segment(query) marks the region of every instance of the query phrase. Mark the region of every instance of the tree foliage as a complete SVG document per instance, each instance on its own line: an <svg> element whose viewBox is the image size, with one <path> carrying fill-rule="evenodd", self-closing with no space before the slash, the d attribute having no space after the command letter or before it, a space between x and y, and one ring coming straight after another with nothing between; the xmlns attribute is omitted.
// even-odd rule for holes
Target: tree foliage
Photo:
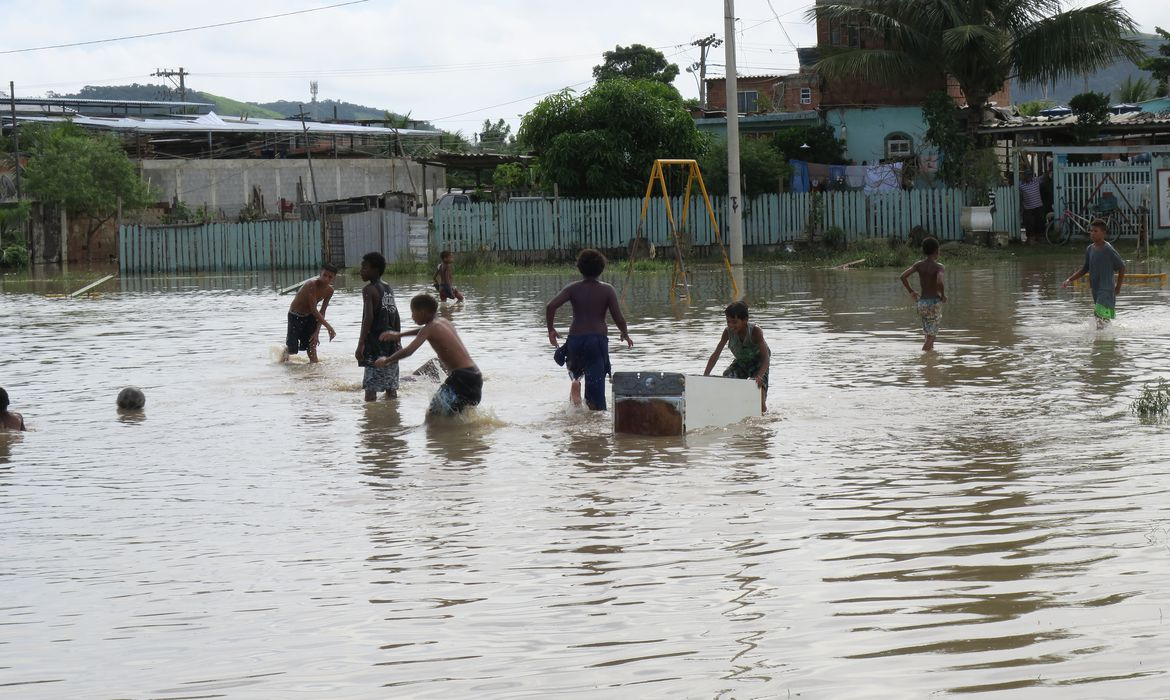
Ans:
<svg viewBox="0 0 1170 700"><path fill-rule="evenodd" d="M522 120L519 137L539 157L542 175L547 187L556 182L564 194L596 196L637 196L643 192L654 160L661 158L698 158L707 145L674 87L652 80L613 79L600 82L579 97L567 89L543 99Z"/></svg>
<svg viewBox="0 0 1170 700"><path fill-rule="evenodd" d="M21 128L22 148L27 148L29 162L23 173L25 190L33 197L45 203L59 206L72 216L86 216L91 220L87 243L100 226L118 213L119 204L127 212L143 209L155 199L149 186L139 175L133 163L126 155L118 139L108 134L90 134L70 123L48 126L35 125Z"/></svg>
<svg viewBox="0 0 1170 700"><path fill-rule="evenodd" d="M1153 97L1155 92L1155 83L1149 78L1140 77L1136 79L1128 75L1118 88L1115 93L1118 102L1131 104L1145 101Z"/></svg>
<svg viewBox="0 0 1170 700"><path fill-rule="evenodd" d="M791 168L784 158L766 139L745 138L740 141L740 168L744 195L751 196L778 191L782 182L791 176ZM726 195L728 188L727 153L727 142L723 141L712 147L700 162L704 180L711 194Z"/></svg>
<svg viewBox="0 0 1170 700"><path fill-rule="evenodd" d="M980 107L1013 76L1025 84L1042 84L1102 69L1121 57L1138 62L1145 56L1140 41L1133 37L1137 27L1119 0L1102 0L1094 4L1064 11L1062 0L985 0L966 2L951 0L832 0L809 9L809 18L862 25L867 36L883 36L882 48L856 48L830 51L814 66L816 71L829 80L851 78L893 84L910 80L955 78L970 104ZM967 132L974 136L981 121L981 109L970 109L967 116Z"/></svg>
<svg viewBox="0 0 1170 700"><path fill-rule="evenodd" d="M843 143L838 139L832 128L826 124L820 124L813 126L795 126L780 128L772 137L772 145L785 161L794 159L817 163L842 164L846 162Z"/></svg>
<svg viewBox="0 0 1170 700"><path fill-rule="evenodd" d="M1055 102L1051 100L1038 99L1016 104L1016 109L1020 116L1033 117L1038 116L1040 112L1055 106Z"/></svg>
<svg viewBox="0 0 1170 700"><path fill-rule="evenodd" d="M617 45L614 50L603 52L603 64L593 67L593 77L599 82L616 78L642 79L655 81L670 85L679 73L679 67L667 61L663 53L655 49L639 44L633 44L627 47Z"/></svg>
<svg viewBox="0 0 1170 700"><path fill-rule="evenodd" d="M485 119L479 134L479 141L482 148L500 152L511 149L515 145L515 140L512 136L512 127L502 118L495 122Z"/></svg>
<svg viewBox="0 0 1170 700"><path fill-rule="evenodd" d="M1072 97L1069 101L1069 107L1076 116L1076 124L1073 128L1073 136L1079 144L1086 144L1100 133L1101 128L1108 120L1110 112L1110 103L1109 96L1102 93L1092 92L1085 92Z"/></svg>
<svg viewBox="0 0 1170 700"><path fill-rule="evenodd" d="M1159 46L1157 56L1148 57L1139 62L1139 66L1144 70L1150 72L1155 84L1155 96L1162 97L1170 94L1170 33L1159 27L1155 27L1155 32L1166 41Z"/></svg>

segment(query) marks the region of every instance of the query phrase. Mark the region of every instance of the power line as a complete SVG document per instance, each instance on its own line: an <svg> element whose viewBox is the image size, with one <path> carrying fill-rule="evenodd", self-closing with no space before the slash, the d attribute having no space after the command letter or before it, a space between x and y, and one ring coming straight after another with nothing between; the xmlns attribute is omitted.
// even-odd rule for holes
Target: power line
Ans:
<svg viewBox="0 0 1170 700"><path fill-rule="evenodd" d="M254 18L224 22L213 24L174 30L163 31L105 39L28 48L0 51L0 55L22 53L53 49L91 45L174 34L236 25L303 14L363 3L369 0L349 0L351 1L331 5Z"/></svg>

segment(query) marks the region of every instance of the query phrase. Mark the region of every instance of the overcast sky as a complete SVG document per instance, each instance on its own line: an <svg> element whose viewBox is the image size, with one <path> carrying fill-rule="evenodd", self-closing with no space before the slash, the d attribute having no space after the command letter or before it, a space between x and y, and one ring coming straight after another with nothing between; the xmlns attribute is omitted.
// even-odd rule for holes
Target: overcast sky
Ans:
<svg viewBox="0 0 1170 700"><path fill-rule="evenodd" d="M336 6L346 0L207 0L179 2L172 0L0 0L0 13L6 20L0 43L0 91L14 80L18 96L74 92L83 86L159 82L154 70L186 68L189 87L244 101L310 100L309 81L319 81L319 99L337 99L407 114L452 131L475 134L485 119L505 119L513 124L543 96L567 86L580 92L591 85L591 68L614 46L640 43L657 48L683 70L675 84L685 97L697 97L697 81L684 70L699 58L692 41L713 33L724 36L724 0L480 0L367 0ZM809 0L740 0L736 1L739 75L791 72L797 67L793 47L815 45L814 29L803 19ZM1162 0L1129 0L1124 4L1145 32L1170 23ZM18 50L178 30L309 10L295 15L166 35L31 51ZM709 57L708 76L723 75L725 59L722 46Z"/></svg>

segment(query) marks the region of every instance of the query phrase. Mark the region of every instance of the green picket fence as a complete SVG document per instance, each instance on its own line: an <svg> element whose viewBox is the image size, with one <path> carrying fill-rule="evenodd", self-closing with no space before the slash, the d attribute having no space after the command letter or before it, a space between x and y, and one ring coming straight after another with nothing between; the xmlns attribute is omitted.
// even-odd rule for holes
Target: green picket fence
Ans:
<svg viewBox="0 0 1170 700"><path fill-rule="evenodd" d="M261 221L244 223L162 226L121 226L118 237L119 269L122 273L162 273L200 271L244 271L278 269L302 269L319 267L323 260L322 234L319 222L293 221Z"/></svg>
<svg viewBox="0 0 1170 700"><path fill-rule="evenodd" d="M552 199L446 205L435 209L434 226L438 247L455 251L492 250L502 252L566 251L584 247L609 249L626 247L638 234L642 203L640 198L614 199ZM873 237L906 237L913 226L921 226L942 241L963 239L960 219L965 197L959 189L913 189L868 197L860 192L795 193L771 194L743 199L743 237L745 246L776 245L808 238L810 229L818 227L814 217L820 209L819 229L840 227L849 241ZM716 243L715 229L701 197L691 197L684 228L681 196L670 200L676 224L696 246ZM641 235L654 245L670 245L670 229L663 200L658 196L651 201ZM995 229L1012 232L1019 230L1018 195L1014 187L998 188L995 217ZM712 198L716 224L723 242L727 244L727 197Z"/></svg>

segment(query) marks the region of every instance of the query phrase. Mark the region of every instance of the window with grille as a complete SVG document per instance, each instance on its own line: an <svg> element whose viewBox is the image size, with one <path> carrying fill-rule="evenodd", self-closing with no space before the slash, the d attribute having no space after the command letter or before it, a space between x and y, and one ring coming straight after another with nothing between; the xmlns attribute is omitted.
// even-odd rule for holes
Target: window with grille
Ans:
<svg viewBox="0 0 1170 700"><path fill-rule="evenodd" d="M909 157L912 153L913 145L911 139L907 135L899 133L891 134L886 137L886 157L892 159Z"/></svg>
<svg viewBox="0 0 1170 700"><path fill-rule="evenodd" d="M800 90L800 104L812 104L812 91L810 87L802 87Z"/></svg>
<svg viewBox="0 0 1170 700"><path fill-rule="evenodd" d="M739 113L751 113L758 110L758 91L742 91L737 93L737 108Z"/></svg>

